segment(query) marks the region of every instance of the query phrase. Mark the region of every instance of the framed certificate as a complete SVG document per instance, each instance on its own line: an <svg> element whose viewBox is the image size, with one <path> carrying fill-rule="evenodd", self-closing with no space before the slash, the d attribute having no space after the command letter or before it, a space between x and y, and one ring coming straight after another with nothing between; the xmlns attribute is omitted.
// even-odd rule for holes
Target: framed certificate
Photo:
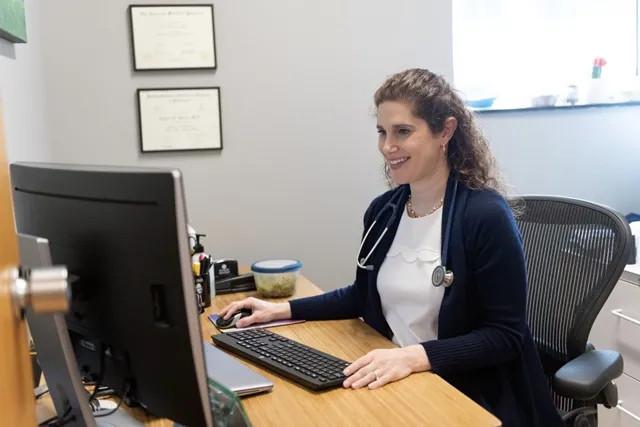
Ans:
<svg viewBox="0 0 640 427"><path fill-rule="evenodd" d="M147 152L201 150L219 150L223 148L222 141L220 87L198 87L194 88L171 88L137 89L141 152Z"/></svg>
<svg viewBox="0 0 640 427"><path fill-rule="evenodd" d="M134 71L159 70L215 69L217 65L216 58L213 5L129 5Z"/></svg>

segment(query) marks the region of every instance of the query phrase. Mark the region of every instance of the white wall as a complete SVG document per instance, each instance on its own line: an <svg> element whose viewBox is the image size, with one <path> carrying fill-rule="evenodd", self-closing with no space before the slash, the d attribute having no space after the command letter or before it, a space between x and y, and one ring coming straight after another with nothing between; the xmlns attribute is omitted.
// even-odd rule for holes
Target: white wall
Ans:
<svg viewBox="0 0 640 427"><path fill-rule="evenodd" d="M384 190L371 108L373 91L388 74L409 67L427 67L452 78L451 1L434 0L371 1L253 0L215 1L215 18L219 69L214 72L132 72L126 7L130 2L122 0L60 0L40 3L46 21L41 22L45 60L47 111L53 159L66 162L179 167L184 171L190 219L199 231L209 234L206 243L216 256L237 257L243 263L269 257L295 257L304 261L304 273L326 290L351 281L361 229L361 215L372 197ZM608 204L624 213L640 210L640 198L634 193L638 180L638 106L606 109L535 112L484 115L479 119L510 182L519 193L553 193L585 198ZM224 149L220 152L139 154L135 89L142 87L205 86L221 86Z"/></svg>
<svg viewBox="0 0 640 427"><path fill-rule="evenodd" d="M41 23L41 2L34 0L26 0L25 4L27 31L27 44L13 44L4 39L0 39L0 103L4 122L7 157L10 162L19 160L32 161L45 161L50 159L50 152L49 137L46 125L46 109L44 79L43 49Z"/></svg>
<svg viewBox="0 0 640 427"><path fill-rule="evenodd" d="M56 161L126 165L158 165L179 167L184 172L190 220L199 231L210 234L205 243L217 256L236 257L245 263L269 257L295 257L304 261L303 273L325 289L340 286L352 281L364 210L373 196L384 190L372 109L372 93L387 75L407 67L424 66L451 77L450 3L446 1L296 0L239 0L214 2L218 69L214 72L132 72L127 11L128 0L59 0L55 2L43 2L47 89L53 155ZM224 149L220 152L139 154L135 88L196 86L211 85L221 86Z"/></svg>
<svg viewBox="0 0 640 427"><path fill-rule="evenodd" d="M530 194L551 194L582 198L610 206L624 214L632 212L640 213L640 106L624 106L573 110L553 110L530 112L480 114L480 122L507 179L516 192Z"/></svg>

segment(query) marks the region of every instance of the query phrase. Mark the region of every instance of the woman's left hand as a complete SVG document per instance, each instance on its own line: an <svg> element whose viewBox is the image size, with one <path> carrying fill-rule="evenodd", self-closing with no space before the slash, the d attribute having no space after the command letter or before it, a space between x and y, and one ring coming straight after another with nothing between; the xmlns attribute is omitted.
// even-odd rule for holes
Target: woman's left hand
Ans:
<svg viewBox="0 0 640 427"><path fill-rule="evenodd" d="M348 377L343 383L343 387L356 389L366 386L370 389L378 388L388 383L402 379L414 372L420 372L430 369L429 361L423 346L419 344L406 347L390 349L378 349L370 352L355 361L344 370L344 374Z"/></svg>

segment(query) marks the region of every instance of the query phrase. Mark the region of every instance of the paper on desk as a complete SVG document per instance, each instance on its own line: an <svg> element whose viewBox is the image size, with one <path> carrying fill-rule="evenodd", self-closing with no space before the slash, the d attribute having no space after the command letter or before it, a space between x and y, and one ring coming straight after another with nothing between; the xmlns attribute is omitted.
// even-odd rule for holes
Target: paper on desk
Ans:
<svg viewBox="0 0 640 427"><path fill-rule="evenodd" d="M270 322L253 324L247 327L243 328L239 328L217 329L221 332L225 333L232 332L249 330L259 328L267 328L287 325L305 322L305 320L296 320L289 319L285 320L279 320ZM214 326L216 321L219 316L216 314L212 314L207 316Z"/></svg>

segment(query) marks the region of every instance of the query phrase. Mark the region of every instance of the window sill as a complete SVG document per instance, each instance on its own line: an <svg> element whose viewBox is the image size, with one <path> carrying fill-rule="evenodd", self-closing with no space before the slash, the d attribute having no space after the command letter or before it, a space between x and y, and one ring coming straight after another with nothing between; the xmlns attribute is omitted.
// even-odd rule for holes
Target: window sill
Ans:
<svg viewBox="0 0 640 427"><path fill-rule="evenodd" d="M538 107L503 108L470 108L471 111L478 114L504 113L517 112L542 111L557 110L574 110L594 108L612 107L635 106L640 106L640 100L635 100L635 101L600 103L565 105L544 106Z"/></svg>

